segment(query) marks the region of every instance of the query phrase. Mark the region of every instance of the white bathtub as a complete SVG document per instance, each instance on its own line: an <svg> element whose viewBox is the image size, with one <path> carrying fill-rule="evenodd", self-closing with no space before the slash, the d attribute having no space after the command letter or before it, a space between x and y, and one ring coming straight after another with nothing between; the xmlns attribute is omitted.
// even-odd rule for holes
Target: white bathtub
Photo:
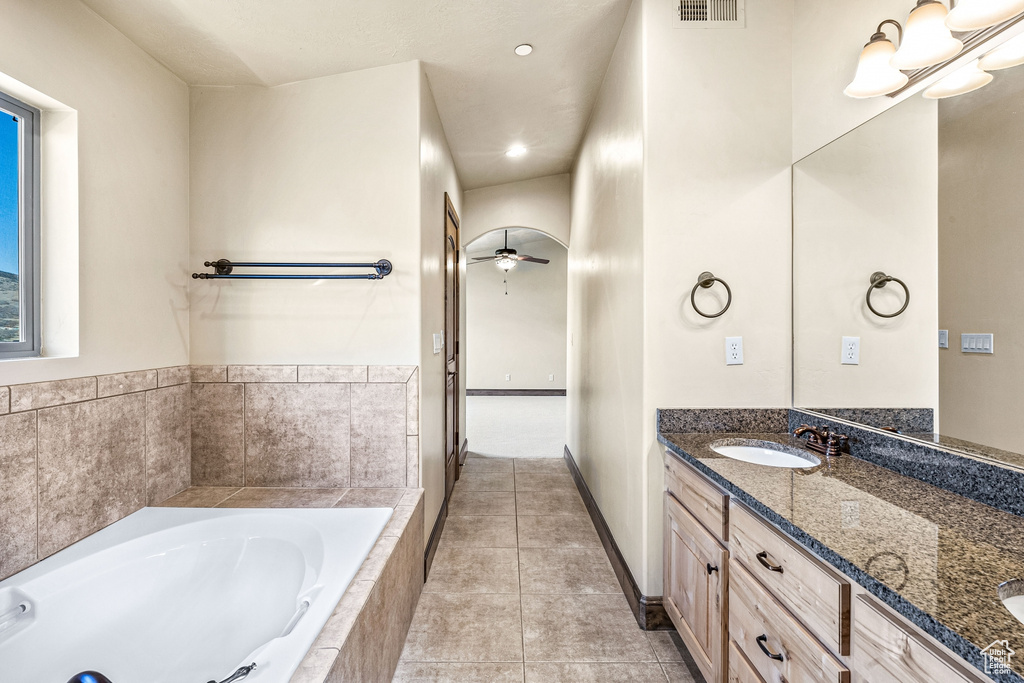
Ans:
<svg viewBox="0 0 1024 683"><path fill-rule="evenodd" d="M0 683L66 683L73 675L90 669L102 673L114 683L205 683L226 678L242 665L258 664L243 683L287 683L392 515L392 509L312 509L246 510L145 508L0 583Z"/></svg>

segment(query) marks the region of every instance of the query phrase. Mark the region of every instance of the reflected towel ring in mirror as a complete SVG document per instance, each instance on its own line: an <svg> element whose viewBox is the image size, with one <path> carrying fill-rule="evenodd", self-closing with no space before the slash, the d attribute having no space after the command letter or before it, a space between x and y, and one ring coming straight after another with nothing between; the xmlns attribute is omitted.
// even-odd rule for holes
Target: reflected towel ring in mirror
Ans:
<svg viewBox="0 0 1024 683"><path fill-rule="evenodd" d="M866 295L866 303L871 312L877 316L884 318L893 318L898 316L906 310L909 304L910 296L909 290L907 286L902 280L885 274L884 272L879 271L872 274L870 280L870 285ZM894 313L890 314L882 313L874 308L871 302L871 295L874 290L885 287L890 282L896 282L904 289L905 295L905 300L902 307Z"/></svg>
<svg viewBox="0 0 1024 683"><path fill-rule="evenodd" d="M692 306L697 313L706 318L715 318L720 316L728 310L732 301L731 287L723 280L714 276L711 272L705 271L698 276L697 282L691 291L690 297ZM699 287L707 289L712 287L716 281L721 283L725 287L728 297L726 304L719 312L712 314L705 313L698 308L695 299L695 293Z"/></svg>

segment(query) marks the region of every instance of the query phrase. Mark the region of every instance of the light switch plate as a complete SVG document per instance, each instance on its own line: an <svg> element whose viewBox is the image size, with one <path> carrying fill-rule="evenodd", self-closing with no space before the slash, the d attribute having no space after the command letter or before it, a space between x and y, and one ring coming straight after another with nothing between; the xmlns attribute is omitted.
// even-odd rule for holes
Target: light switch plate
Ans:
<svg viewBox="0 0 1024 683"><path fill-rule="evenodd" d="M939 330L939 348L946 349L948 348L948 330Z"/></svg>
<svg viewBox="0 0 1024 683"><path fill-rule="evenodd" d="M841 365L859 365L860 337L849 337L843 336L842 342Z"/></svg>
<svg viewBox="0 0 1024 683"><path fill-rule="evenodd" d="M983 333L966 333L961 335L961 350L963 353L986 354L994 354L994 335Z"/></svg>
<svg viewBox="0 0 1024 683"><path fill-rule="evenodd" d="M442 351L444 344L444 333L443 332L439 333L433 333L433 355L439 355Z"/></svg>
<svg viewBox="0 0 1024 683"><path fill-rule="evenodd" d="M742 337L726 337L726 365L743 365L743 344Z"/></svg>

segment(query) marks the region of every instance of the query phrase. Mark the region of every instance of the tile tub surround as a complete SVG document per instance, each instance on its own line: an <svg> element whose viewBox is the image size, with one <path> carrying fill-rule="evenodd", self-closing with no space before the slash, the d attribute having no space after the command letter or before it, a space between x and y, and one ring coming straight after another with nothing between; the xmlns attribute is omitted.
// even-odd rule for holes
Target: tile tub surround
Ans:
<svg viewBox="0 0 1024 683"><path fill-rule="evenodd" d="M164 502L166 506L197 507L393 507L393 515L292 678L290 683L334 683L342 681L391 681L423 587L423 489L312 489L308 488L210 487L195 486Z"/></svg>
<svg viewBox="0 0 1024 683"><path fill-rule="evenodd" d="M257 366L192 366L192 484L199 486L346 488L350 487L399 488L419 485L418 412L419 404L418 369L414 366L263 365Z"/></svg>
<svg viewBox="0 0 1024 683"><path fill-rule="evenodd" d="M4 387L0 388L0 503L0 579L5 578L145 506L159 502L189 487L191 462L189 373L186 365L165 368Z"/></svg>
<svg viewBox="0 0 1024 683"><path fill-rule="evenodd" d="M821 425L849 436L849 450L852 455L904 475L1013 514L1024 517L1024 458L1018 455L1014 461L995 463L948 450L922 442L792 409L790 417L790 431L803 424Z"/></svg>
<svg viewBox="0 0 1024 683"><path fill-rule="evenodd" d="M999 582L1024 576L1024 519L968 499L849 455L827 459L822 467L801 472L740 462L715 454L708 444L723 438L752 438L800 446L793 437L767 434L659 434L659 441L667 447L666 457L682 458L728 491L738 501L744 503L980 670L985 667L981 650L997 639L1008 639L1012 648L1024 647L1024 629L997 600L996 591ZM1012 672L992 677L1001 682L1024 683L1024 661L1014 661ZM885 556L900 555L896 562L884 562Z"/></svg>

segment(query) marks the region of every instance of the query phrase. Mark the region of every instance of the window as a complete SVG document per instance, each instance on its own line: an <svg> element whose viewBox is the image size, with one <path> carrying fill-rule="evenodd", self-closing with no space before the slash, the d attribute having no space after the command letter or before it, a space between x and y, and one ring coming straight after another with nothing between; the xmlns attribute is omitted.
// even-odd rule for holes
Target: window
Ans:
<svg viewBox="0 0 1024 683"><path fill-rule="evenodd" d="M40 353L39 222L39 165L40 115L38 110L0 92L0 358L34 356Z"/></svg>

